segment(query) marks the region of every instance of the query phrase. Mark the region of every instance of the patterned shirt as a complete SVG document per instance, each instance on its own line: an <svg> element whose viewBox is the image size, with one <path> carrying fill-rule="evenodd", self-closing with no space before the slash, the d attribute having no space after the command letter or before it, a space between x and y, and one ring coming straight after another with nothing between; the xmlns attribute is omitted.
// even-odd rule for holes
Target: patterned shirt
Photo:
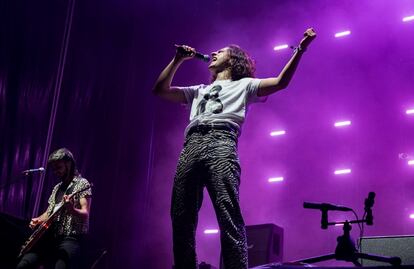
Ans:
<svg viewBox="0 0 414 269"><path fill-rule="evenodd" d="M68 214L64 211L57 219L56 232L57 235L63 235L67 236L72 235L79 235L88 233L89 225L89 216L85 219L80 216ZM80 176L75 176L74 178L66 189L64 194L68 195L75 192L80 190L90 185L90 183L84 178ZM50 196L48 201L49 205L46 212L49 217L52 214L58 202L56 202L56 196L63 182L59 182L54 188ZM90 188L75 195L74 195L73 199L74 203L74 207L79 209L81 208L80 201L81 198L87 198L93 196Z"/></svg>

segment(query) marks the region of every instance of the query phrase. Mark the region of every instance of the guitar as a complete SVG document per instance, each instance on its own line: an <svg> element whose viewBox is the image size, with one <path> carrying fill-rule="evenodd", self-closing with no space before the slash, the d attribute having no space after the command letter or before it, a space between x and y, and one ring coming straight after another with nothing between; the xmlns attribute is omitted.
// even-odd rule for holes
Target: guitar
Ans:
<svg viewBox="0 0 414 269"><path fill-rule="evenodd" d="M43 236L46 232L52 225L60 214L64 211L65 207L64 208L65 203L63 200L57 205L57 209L41 224L40 224L27 240L26 240L24 244L22 245L21 250L18 256L18 259L22 258L25 254L29 252L33 247ZM91 188L93 184L90 184L90 185L79 190L73 193L68 196L69 199L72 199L73 196L79 193Z"/></svg>

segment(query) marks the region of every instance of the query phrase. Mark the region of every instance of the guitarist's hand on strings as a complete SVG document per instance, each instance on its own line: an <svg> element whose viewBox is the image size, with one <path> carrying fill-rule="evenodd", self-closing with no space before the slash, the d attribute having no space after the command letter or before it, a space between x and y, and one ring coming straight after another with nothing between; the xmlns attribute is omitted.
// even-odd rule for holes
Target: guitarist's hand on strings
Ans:
<svg viewBox="0 0 414 269"><path fill-rule="evenodd" d="M71 213L75 212L76 210L74 206L74 202L72 198L74 198L70 195L64 195L63 197L64 205L67 211Z"/></svg>

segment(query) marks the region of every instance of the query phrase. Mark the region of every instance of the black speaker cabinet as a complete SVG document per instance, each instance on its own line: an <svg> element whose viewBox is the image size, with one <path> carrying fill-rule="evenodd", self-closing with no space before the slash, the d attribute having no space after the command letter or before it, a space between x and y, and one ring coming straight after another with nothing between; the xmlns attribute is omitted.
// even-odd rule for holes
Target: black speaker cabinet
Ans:
<svg viewBox="0 0 414 269"><path fill-rule="evenodd" d="M283 228L280 227L274 224L261 224L257 225L246 226L246 230L248 250L248 262L249 268L255 266L262 265L274 262L282 262L283 254ZM225 269L222 258L221 257L220 265L220 269Z"/></svg>
<svg viewBox="0 0 414 269"><path fill-rule="evenodd" d="M364 237L360 238L361 250L364 253L366 253L383 256L399 256L402 260L402 265L414 265L414 235L405 235L403 236L386 236ZM368 266L387 265L380 262L372 261L364 259L362 262L363 266Z"/></svg>

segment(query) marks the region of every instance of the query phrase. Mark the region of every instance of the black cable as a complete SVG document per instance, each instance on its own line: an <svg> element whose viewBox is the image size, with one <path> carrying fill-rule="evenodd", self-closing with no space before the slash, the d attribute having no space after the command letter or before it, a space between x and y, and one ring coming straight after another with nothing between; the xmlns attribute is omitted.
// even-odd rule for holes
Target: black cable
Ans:
<svg viewBox="0 0 414 269"><path fill-rule="evenodd" d="M358 221L360 221L358 216L356 212L353 209L352 211L354 214L356 218L357 223L360 231L360 237L362 237L363 231L363 222L361 226L361 223ZM360 250L360 243L358 239L357 241L357 248L359 252Z"/></svg>

